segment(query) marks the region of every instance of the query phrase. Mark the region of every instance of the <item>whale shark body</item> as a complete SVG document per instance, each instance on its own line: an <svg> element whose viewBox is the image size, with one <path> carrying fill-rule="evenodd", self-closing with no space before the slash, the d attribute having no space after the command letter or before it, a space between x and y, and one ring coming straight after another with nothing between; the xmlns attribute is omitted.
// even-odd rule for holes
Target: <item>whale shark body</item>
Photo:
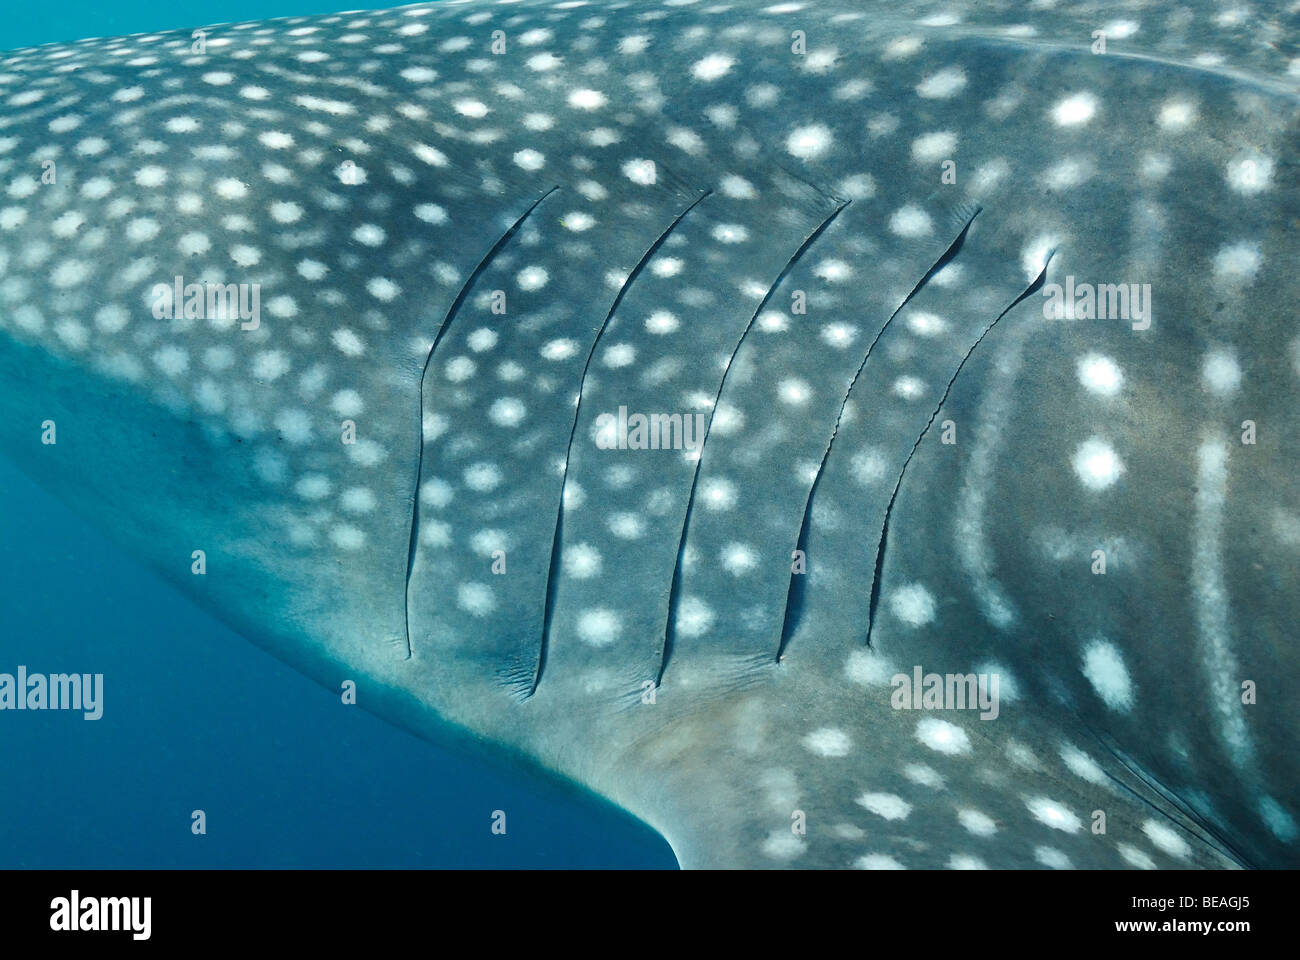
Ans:
<svg viewBox="0 0 1300 960"><path fill-rule="evenodd" d="M1299 862L1295 619L1300 542L1296 141L1300 62L1287 18L1195 5L912 2L489 2L472 0L48 46L0 55L0 435L13 461L250 638L332 689L355 682L359 704L431 739L454 737L546 769L611 799L664 834L684 867L1119 868L1282 866Z"/></svg>

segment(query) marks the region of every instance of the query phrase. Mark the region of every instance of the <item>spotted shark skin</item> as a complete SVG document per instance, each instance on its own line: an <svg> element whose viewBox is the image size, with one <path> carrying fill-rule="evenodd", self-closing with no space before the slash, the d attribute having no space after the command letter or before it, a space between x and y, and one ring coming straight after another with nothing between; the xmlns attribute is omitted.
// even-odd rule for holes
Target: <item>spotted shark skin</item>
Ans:
<svg viewBox="0 0 1300 960"><path fill-rule="evenodd" d="M1295 628L1300 521L1296 226L1297 38L1289 15L1138 3L623 3L474 0L41 47L0 55L0 450L245 635L333 689L353 679L365 707L434 740L455 737L598 791L663 832L684 867L1113 868L1295 866L1298 804ZM892 677L925 672L999 675L999 713L894 709ZM263 311L255 328L223 315L156 319L151 309L175 275L189 282L258 284ZM1069 278L1093 284L1151 284L1150 321L1049 316L1043 292ZM697 450L607 450L602 438L617 409L705 417L705 441Z"/></svg>

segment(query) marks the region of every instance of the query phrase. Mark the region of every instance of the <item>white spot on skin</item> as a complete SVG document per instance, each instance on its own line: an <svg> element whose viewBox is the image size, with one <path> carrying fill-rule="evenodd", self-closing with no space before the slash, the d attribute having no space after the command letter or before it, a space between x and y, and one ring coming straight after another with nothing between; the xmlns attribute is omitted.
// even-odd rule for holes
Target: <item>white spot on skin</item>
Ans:
<svg viewBox="0 0 1300 960"><path fill-rule="evenodd" d="M1098 639L1089 643L1083 652L1083 673L1098 695L1110 709L1125 712L1131 708L1133 701L1133 687L1128 671L1118 650L1110 642Z"/></svg>
<svg viewBox="0 0 1300 960"><path fill-rule="evenodd" d="M815 755L826 757L842 757L847 755L851 748L851 740L845 732L839 729L826 727L818 729L806 735L803 739L804 746Z"/></svg>
<svg viewBox="0 0 1300 960"><path fill-rule="evenodd" d="M189 362L188 354L181 348L174 345L166 345L154 353L153 358L156 365L168 376L174 378L184 374L188 368Z"/></svg>
<svg viewBox="0 0 1300 960"><path fill-rule="evenodd" d="M1030 242L1022 252L1022 265L1026 279L1033 280L1042 272L1048 261L1048 256L1059 244L1059 238L1053 235L1042 235Z"/></svg>
<svg viewBox="0 0 1300 960"><path fill-rule="evenodd" d="M94 319L96 327L105 333L112 334L119 332L127 326L129 316L125 308L115 304L110 304L101 308L96 313Z"/></svg>
<svg viewBox="0 0 1300 960"><path fill-rule="evenodd" d="M301 446L311 441L313 435L309 416L305 411L292 409L279 411L276 415L274 421L275 428L281 437L290 444L296 446Z"/></svg>
<svg viewBox="0 0 1300 960"><path fill-rule="evenodd" d="M526 415L526 408L518 398L503 397L496 400L489 410L489 419L499 426L510 428L515 427L522 423Z"/></svg>
<svg viewBox="0 0 1300 960"><path fill-rule="evenodd" d="M912 205L906 205L898 210L891 216L889 224L890 230L897 235L905 237L921 237L929 235L932 231L933 225L930 216L923 210Z"/></svg>
<svg viewBox="0 0 1300 960"><path fill-rule="evenodd" d="M192 257L202 253L207 253L213 244L203 233L185 233L176 243L176 248L180 251L182 256Z"/></svg>
<svg viewBox="0 0 1300 960"><path fill-rule="evenodd" d="M934 718L923 718L918 724L916 734L918 740L926 746L940 753L953 756L969 754L971 750L969 739L965 731L951 723Z"/></svg>
<svg viewBox="0 0 1300 960"><path fill-rule="evenodd" d="M1094 352L1081 357L1076 366L1077 375L1081 384L1091 392L1101 396L1112 397L1118 394L1123 385L1123 376L1119 366L1110 358Z"/></svg>
<svg viewBox="0 0 1300 960"><path fill-rule="evenodd" d="M366 288L370 295L383 302L388 302L396 298L401 291L399 286L390 279L383 277L375 277L367 281Z"/></svg>
<svg viewBox="0 0 1300 960"><path fill-rule="evenodd" d="M275 222L287 224L297 222L303 214L302 208L296 203L285 201L278 201L271 204L268 209Z"/></svg>
<svg viewBox="0 0 1300 960"><path fill-rule="evenodd" d="M274 381L289 371L290 365L288 358L282 351L273 350L262 353L256 356L253 363L253 375L257 380Z"/></svg>
<svg viewBox="0 0 1300 960"><path fill-rule="evenodd" d="M1227 397L1237 392L1241 384L1242 374L1235 352L1229 348L1218 347L1207 351L1202 367L1202 382L1205 389L1215 397Z"/></svg>
<svg viewBox="0 0 1300 960"><path fill-rule="evenodd" d="M1117 454L1108 444L1099 438L1093 437L1079 445L1072 461L1075 472L1083 485L1090 490L1097 491L1103 490L1114 484L1124 472L1124 466Z"/></svg>
<svg viewBox="0 0 1300 960"><path fill-rule="evenodd" d="M1300 835L1300 829L1291 815L1271 796L1265 796L1259 799L1258 806L1261 818L1270 831L1282 842L1291 843Z"/></svg>
<svg viewBox="0 0 1300 960"><path fill-rule="evenodd" d="M417 218L426 223L434 225L440 225L448 222L448 214L444 208L435 204L428 203L418 205L412 209Z"/></svg>
<svg viewBox="0 0 1300 960"><path fill-rule="evenodd" d="M68 260L62 262L55 267L50 276L51 284L58 288L66 288L78 286L85 282L93 273L92 265L88 262L77 260Z"/></svg>
<svg viewBox="0 0 1300 960"><path fill-rule="evenodd" d="M1143 824L1143 831L1154 846L1169 855L1181 859L1185 859L1191 855L1191 848L1179 833L1169 826L1154 820L1148 819Z"/></svg>
<svg viewBox="0 0 1300 960"><path fill-rule="evenodd" d="M529 266L520 271L516 276L516 280L522 290L529 291L535 291L545 286L549 280L549 274L544 268L537 266Z"/></svg>
<svg viewBox="0 0 1300 960"><path fill-rule="evenodd" d="M621 53L627 55L634 55L642 53L647 49L651 42L651 38L645 35L629 35L620 39L617 49Z"/></svg>
<svg viewBox="0 0 1300 960"><path fill-rule="evenodd" d="M923 626L934 621L936 610L934 596L921 583L911 583L901 587L893 592L890 597L890 608L896 618L914 628Z"/></svg>
<svg viewBox="0 0 1300 960"><path fill-rule="evenodd" d="M1213 268L1216 275L1230 281L1245 281L1253 279L1262 262L1262 257L1257 243L1241 242L1223 247L1214 256Z"/></svg>
<svg viewBox="0 0 1300 960"><path fill-rule="evenodd" d="M723 477L711 477L702 484L700 490L700 500L705 508L715 511L725 511L733 509L739 500L734 485Z"/></svg>
<svg viewBox="0 0 1300 960"><path fill-rule="evenodd" d="M304 474L294 486L295 493L303 499L310 501L318 501L328 496L332 490L332 485L328 478L319 474Z"/></svg>
<svg viewBox="0 0 1300 960"><path fill-rule="evenodd" d="M554 35L552 30L545 28L532 28L520 34L518 40L521 45L528 46L537 46L548 42L553 39Z"/></svg>
<svg viewBox="0 0 1300 960"><path fill-rule="evenodd" d="M525 170L530 171L535 171L541 169L545 164L545 158L543 154L533 149L524 149L517 152L513 155L513 160L516 165Z"/></svg>
<svg viewBox="0 0 1300 960"><path fill-rule="evenodd" d="M906 868L893 857L883 854L870 854L857 858L852 865L857 869L870 870L901 870Z"/></svg>
<svg viewBox="0 0 1300 960"><path fill-rule="evenodd" d="M336 392L331 402L331 407L339 416L352 417L360 414L365 407L361 396L356 390L347 389Z"/></svg>
<svg viewBox="0 0 1300 960"><path fill-rule="evenodd" d="M432 83L438 76L437 71L427 67L410 67L400 71L399 76L413 83L424 84Z"/></svg>
<svg viewBox="0 0 1300 960"><path fill-rule="evenodd" d="M1163 104L1158 115L1157 122L1161 128L1173 131L1183 130L1192 124L1196 118L1196 105L1184 100L1173 100Z"/></svg>
<svg viewBox="0 0 1300 960"><path fill-rule="evenodd" d="M578 89L569 94L568 100L569 106L583 110L595 110L604 106L607 102L607 97L599 91L588 89Z"/></svg>
<svg viewBox="0 0 1300 960"><path fill-rule="evenodd" d="M645 159L634 159L623 164L622 169L623 174L631 181L640 185L647 186L654 185L657 179L657 168L653 161Z"/></svg>
<svg viewBox="0 0 1300 960"><path fill-rule="evenodd" d="M282 131L266 131L258 135L258 141L270 149L286 149L293 145L294 141L291 135Z"/></svg>
<svg viewBox="0 0 1300 960"><path fill-rule="evenodd" d="M757 192L749 181L735 174L728 174L720 179L719 184L720 192L725 196L735 199L753 199L757 197Z"/></svg>
<svg viewBox="0 0 1300 960"><path fill-rule="evenodd" d="M1060 749L1061 759L1069 770L1077 776L1091 783L1106 786L1110 780L1100 766L1087 754L1070 745L1066 745Z"/></svg>
<svg viewBox="0 0 1300 960"><path fill-rule="evenodd" d="M812 394L811 388L802 380L791 378L778 383L778 396L785 403L795 406L805 404Z"/></svg>
<svg viewBox="0 0 1300 960"><path fill-rule="evenodd" d="M909 780L922 786L937 790L943 789L945 785L944 778L932 768L923 764L908 764L903 769L903 775Z"/></svg>
<svg viewBox="0 0 1300 960"><path fill-rule="evenodd" d="M1227 182L1232 189L1244 195L1254 195L1270 188L1274 169L1274 160L1255 151L1239 155L1228 163L1226 176Z"/></svg>
<svg viewBox="0 0 1300 960"><path fill-rule="evenodd" d="M612 534L620 539L629 540L639 539L644 535L646 527L645 522L638 514L620 512L611 515L607 518L606 525Z"/></svg>
<svg viewBox="0 0 1300 960"><path fill-rule="evenodd" d="M912 806L896 795L884 793L867 793L857 797L856 802L869 811L889 821L905 819L911 812Z"/></svg>
<svg viewBox="0 0 1300 960"><path fill-rule="evenodd" d="M447 156L438 149L427 144L417 143L411 148L414 155L427 164L437 167L443 167L449 164ZM364 182L356 177L358 169L354 167L349 168L341 165L338 174L343 183L354 185Z"/></svg>
<svg viewBox="0 0 1300 960"><path fill-rule="evenodd" d="M1088 123L1094 116L1098 106L1096 97L1090 93L1085 92L1076 94L1061 101L1053 108L1052 115L1054 122L1060 126L1078 126Z"/></svg>
<svg viewBox="0 0 1300 960"><path fill-rule="evenodd" d="M331 542L340 549L349 551L360 550L365 544L365 533L352 525L342 524L331 529L330 536Z"/></svg>
<svg viewBox="0 0 1300 960"><path fill-rule="evenodd" d="M1149 870L1156 870L1156 864L1146 853L1126 843L1119 843L1116 850L1129 865L1138 869Z"/></svg>
<svg viewBox="0 0 1300 960"><path fill-rule="evenodd" d="M261 261L261 252L256 248L248 245L240 244L230 248L230 257L239 267L250 267L255 266Z"/></svg>
<svg viewBox="0 0 1300 960"><path fill-rule="evenodd" d="M692 68L692 74L696 80L708 82L718 79L728 73L734 64L734 59L726 55L714 53L696 62Z"/></svg>
<svg viewBox="0 0 1300 960"><path fill-rule="evenodd" d="M804 839L786 830L775 830L764 841L762 845L762 853L771 858L781 860L791 860L803 854L806 848Z"/></svg>
<svg viewBox="0 0 1300 960"><path fill-rule="evenodd" d="M1042 175L1042 181L1049 189L1058 191L1077 186L1091 177L1092 173L1091 161L1080 161L1073 158L1069 158L1047 169Z"/></svg>
<svg viewBox="0 0 1300 960"><path fill-rule="evenodd" d="M843 260L835 259L827 259L818 263L814 270L814 274L829 282L841 282L850 278L853 274L852 267Z"/></svg>
<svg viewBox="0 0 1300 960"><path fill-rule="evenodd" d="M366 183L368 179L367 171L349 160L338 165L333 172L337 179L343 184L349 186L358 186ZM430 163L436 163L432 157L423 153L419 148L424 145L420 145L413 149L420 157ZM429 148L425 148L435 154L439 153ZM290 176L286 171L285 180Z"/></svg>
<svg viewBox="0 0 1300 960"><path fill-rule="evenodd" d="M951 158L956 148L957 140L955 133L947 131L939 131L926 134L915 139L912 144L911 151L912 158L919 162L931 162Z"/></svg>
<svg viewBox="0 0 1300 960"><path fill-rule="evenodd" d="M346 328L338 328L331 335L331 339L336 348L348 356L361 356L365 350L364 344L354 331Z"/></svg>
<svg viewBox="0 0 1300 960"><path fill-rule="evenodd" d="M851 682L863 686L889 686L892 678L898 671L893 663L871 650L856 650L851 652L845 666L845 675Z"/></svg>
<svg viewBox="0 0 1300 960"><path fill-rule="evenodd" d="M925 337L931 337L939 335L946 331L949 325L946 320L932 313L924 311L916 311L909 314L906 321L908 328L915 334Z"/></svg>
<svg viewBox="0 0 1300 960"><path fill-rule="evenodd" d="M134 175L135 183L139 186L149 188L162 186L167 181L168 173L164 168L156 166L146 166L136 171ZM14 194L12 186L9 193Z"/></svg>
<svg viewBox="0 0 1300 960"><path fill-rule="evenodd" d="M1071 862L1067 856L1057 849L1045 846L1037 846L1035 850L1035 858L1039 863L1052 869L1068 870L1072 868Z"/></svg>
<svg viewBox="0 0 1300 960"><path fill-rule="evenodd" d="M850 468L855 481L864 486L869 486L881 480L886 474L889 464L887 459L883 452L877 447L871 447L853 455L850 461Z"/></svg>
<svg viewBox="0 0 1300 960"><path fill-rule="evenodd" d="M267 312L274 317L289 318L297 315L299 311L295 300L287 295L280 295L269 300L266 306Z"/></svg>
<svg viewBox="0 0 1300 960"><path fill-rule="evenodd" d="M446 363L444 370L446 379L454 383L462 383L473 377L477 369L475 362L465 355L453 358Z"/></svg>
<svg viewBox="0 0 1300 960"><path fill-rule="evenodd" d="M500 470L493 463L479 462L471 465L464 470L463 475L465 486L472 491L483 493L489 492L500 486L504 479Z"/></svg>
<svg viewBox="0 0 1300 960"><path fill-rule="evenodd" d="M791 132L787 138L786 147L788 152L799 159L810 160L823 154L829 149L833 140L831 132L825 125L817 124L797 128Z"/></svg>
<svg viewBox="0 0 1300 960"><path fill-rule="evenodd" d="M724 568L734 576L743 575L753 570L758 565L758 557L748 545L739 543L730 543L723 548L721 554L721 561Z"/></svg>
<svg viewBox="0 0 1300 960"><path fill-rule="evenodd" d="M558 361L566 359L576 354L578 350L578 345L575 341L568 339L558 339L547 342L539 351L540 355L546 360Z"/></svg>
<svg viewBox="0 0 1300 960"><path fill-rule="evenodd" d="M340 504L345 511L352 513L367 513L373 511L377 505L377 499L371 490L361 487L355 487L344 491L340 499Z"/></svg>
<svg viewBox="0 0 1300 960"><path fill-rule="evenodd" d="M876 195L876 182L869 173L856 173L851 176L846 177L839 182L838 191L851 200L869 200Z"/></svg>
<svg viewBox="0 0 1300 960"><path fill-rule="evenodd" d="M925 78L916 88L918 95L924 98L936 98L945 99L953 96L960 92L966 85L967 79L964 71L958 67L947 67Z"/></svg>
<svg viewBox="0 0 1300 960"><path fill-rule="evenodd" d="M1034 797L1026 800L1026 805L1033 817L1040 822L1052 828L1070 833L1077 832L1082 826L1081 821L1071 812L1060 804L1044 797Z"/></svg>
<svg viewBox="0 0 1300 960"><path fill-rule="evenodd" d="M464 116L477 119L486 116L489 111L487 105L475 100L462 100L454 103L453 108L456 112Z"/></svg>
<svg viewBox="0 0 1300 960"><path fill-rule="evenodd" d="M908 400L917 398L924 394L925 390L924 383L916 377L906 376L895 379L890 391L895 395Z"/></svg>
<svg viewBox="0 0 1300 960"><path fill-rule="evenodd" d="M913 36L905 36L893 39L886 47L882 57L887 60L894 59L904 59L915 55L921 48L924 42L921 38Z"/></svg>
<svg viewBox="0 0 1300 960"><path fill-rule="evenodd" d="M1172 168L1172 161L1169 156L1162 154L1145 153L1141 158L1139 170L1141 176L1148 179L1159 180L1168 175Z"/></svg>
<svg viewBox="0 0 1300 960"><path fill-rule="evenodd" d="M217 195L225 199L239 199L245 197L248 191L247 185L235 178L224 178L214 183L214 189Z"/></svg>
<svg viewBox="0 0 1300 960"><path fill-rule="evenodd" d="M530 56L524 63L530 69L537 72L546 72L562 66L563 59L550 52L544 52Z"/></svg>
<svg viewBox="0 0 1300 960"><path fill-rule="evenodd" d="M856 336L857 332L856 328L848 324L838 323L832 323L824 327L820 332L821 339L829 345L837 349L842 349L850 345Z"/></svg>
<svg viewBox="0 0 1300 960"><path fill-rule="evenodd" d="M676 629L679 635L690 638L702 636L710 630L714 622L715 616L714 612L701 598L694 596L686 596L679 606L675 623Z"/></svg>
<svg viewBox="0 0 1300 960"><path fill-rule="evenodd" d="M580 612L576 622L576 630L580 639L594 647L602 647L613 643L619 639L622 631L622 623L616 612L606 608L594 608Z"/></svg>
<svg viewBox="0 0 1300 960"><path fill-rule="evenodd" d="M676 331L681 323L675 315L665 310L660 310L651 314L645 321L645 326L648 331L655 334L664 335Z"/></svg>
<svg viewBox="0 0 1300 960"><path fill-rule="evenodd" d="M475 617L482 617L492 612L496 606L496 601L489 586L479 583L461 583L457 591L457 604L459 608Z"/></svg>
<svg viewBox="0 0 1300 960"><path fill-rule="evenodd" d="M733 244L745 242L749 236L747 229L741 225L733 224L720 224L712 230L712 237L722 244Z"/></svg>
<svg viewBox="0 0 1300 960"><path fill-rule="evenodd" d="M997 832L997 826L993 819L982 812L967 807L958 811L957 816L959 822L963 828L973 835L980 837L989 837Z"/></svg>

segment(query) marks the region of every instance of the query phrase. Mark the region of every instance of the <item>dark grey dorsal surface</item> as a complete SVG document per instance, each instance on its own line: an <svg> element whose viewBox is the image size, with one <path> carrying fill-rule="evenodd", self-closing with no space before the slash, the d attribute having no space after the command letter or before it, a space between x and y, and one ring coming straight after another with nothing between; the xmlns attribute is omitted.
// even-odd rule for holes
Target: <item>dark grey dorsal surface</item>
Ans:
<svg viewBox="0 0 1300 960"><path fill-rule="evenodd" d="M1297 51L1287 15L1202 5L936 3L624 3L474 0L105 40L0 55L0 442L16 462L250 637L332 688L355 680L362 704L428 737L469 734L608 796L665 832L684 865L1095 867L1294 865L1300 797L1293 744L1300 434L1294 427L1300 345L1295 328ZM1000 678L998 710L899 705L894 694L915 673ZM259 293L257 320L187 302L190 284ZM58 424L58 443L39 443L44 421Z"/></svg>

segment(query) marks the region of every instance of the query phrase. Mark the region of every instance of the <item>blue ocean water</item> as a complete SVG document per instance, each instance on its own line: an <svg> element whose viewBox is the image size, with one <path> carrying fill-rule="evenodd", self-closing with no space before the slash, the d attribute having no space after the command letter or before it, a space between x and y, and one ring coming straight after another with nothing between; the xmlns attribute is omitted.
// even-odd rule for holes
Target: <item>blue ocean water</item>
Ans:
<svg viewBox="0 0 1300 960"><path fill-rule="evenodd" d="M670 868L677 865L666 843L645 826L591 795L423 742L356 708L341 709L337 694L319 687L205 614L0 458L0 673L13 673L21 663L34 673L104 673L104 716L93 722L66 711L0 711L0 868L265 867L556 867ZM9 5L0 21L0 50L41 43L356 8L359 4L281 0L180 0L163 6L141 0L61 0L54 15L42 4ZM190 813L199 808L207 815L207 835L192 835ZM490 832L492 810L507 812L506 835Z"/></svg>

